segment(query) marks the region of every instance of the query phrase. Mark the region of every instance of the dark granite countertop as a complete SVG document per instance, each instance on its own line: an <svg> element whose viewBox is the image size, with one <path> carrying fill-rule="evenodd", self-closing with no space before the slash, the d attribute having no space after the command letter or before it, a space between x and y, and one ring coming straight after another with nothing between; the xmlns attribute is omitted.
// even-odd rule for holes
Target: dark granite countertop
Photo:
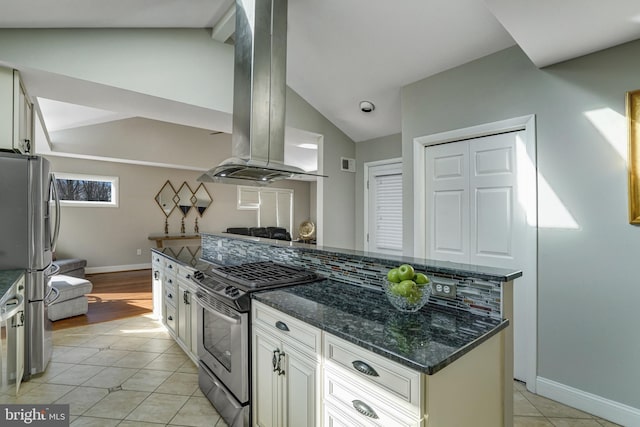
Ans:
<svg viewBox="0 0 640 427"><path fill-rule="evenodd" d="M4 301L6 299L7 293L18 279L25 273L25 270L13 269L11 270L0 270L0 301Z"/></svg>
<svg viewBox="0 0 640 427"><path fill-rule="evenodd" d="M395 309L388 301L382 292L329 280L314 283L253 293L254 299L339 337L425 374L434 374L508 326L508 320L501 321L459 310L427 303L419 312L406 314Z"/></svg>

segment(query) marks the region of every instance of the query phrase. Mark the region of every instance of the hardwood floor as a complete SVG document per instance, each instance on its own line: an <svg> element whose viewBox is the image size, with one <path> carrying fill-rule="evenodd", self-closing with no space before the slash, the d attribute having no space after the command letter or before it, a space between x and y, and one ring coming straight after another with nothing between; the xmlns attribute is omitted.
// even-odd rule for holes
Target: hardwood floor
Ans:
<svg viewBox="0 0 640 427"><path fill-rule="evenodd" d="M60 320L53 322L53 329L56 330L102 322L135 316L152 311L152 274L150 269L119 272L86 275L87 280L91 281L93 285L92 293L88 294L89 306L87 314Z"/></svg>

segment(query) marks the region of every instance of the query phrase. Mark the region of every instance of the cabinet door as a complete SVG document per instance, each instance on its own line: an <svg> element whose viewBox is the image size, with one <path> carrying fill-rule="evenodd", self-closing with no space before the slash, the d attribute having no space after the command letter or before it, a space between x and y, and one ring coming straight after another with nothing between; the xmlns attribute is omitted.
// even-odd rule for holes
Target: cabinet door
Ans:
<svg viewBox="0 0 640 427"><path fill-rule="evenodd" d="M163 296L162 283L162 271L158 267L154 266L152 272L152 294L153 314L156 319L162 320L163 316L162 309L162 300Z"/></svg>
<svg viewBox="0 0 640 427"><path fill-rule="evenodd" d="M23 85L18 72L14 69L14 99L13 144L14 148L22 153L27 154L32 153L32 139L33 115L32 116L33 107Z"/></svg>
<svg viewBox="0 0 640 427"><path fill-rule="evenodd" d="M186 348L190 348L191 344L191 291L178 281L178 292L177 313L178 317L177 330L177 338L183 343Z"/></svg>
<svg viewBox="0 0 640 427"><path fill-rule="evenodd" d="M318 416L319 411L318 388L320 373L320 364L316 361L312 360L297 352L290 347L291 346L284 346L285 358L285 372L283 376L284 386L284 398L285 417L283 425L291 427L304 426L311 427L319 425Z"/></svg>
<svg viewBox="0 0 640 427"><path fill-rule="evenodd" d="M257 328L255 328L252 338L253 343L252 363L253 379L252 395L253 425L261 427L281 427L280 418L282 401L281 376L274 372L273 364L274 352L281 348L281 343L269 334ZM298 426L304 426L304 423Z"/></svg>

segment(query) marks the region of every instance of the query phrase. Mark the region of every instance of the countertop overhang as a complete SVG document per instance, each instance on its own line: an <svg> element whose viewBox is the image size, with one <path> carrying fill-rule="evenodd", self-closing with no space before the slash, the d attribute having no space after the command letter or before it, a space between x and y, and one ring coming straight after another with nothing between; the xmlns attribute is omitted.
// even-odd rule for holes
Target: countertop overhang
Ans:
<svg viewBox="0 0 640 427"><path fill-rule="evenodd" d="M509 323L508 319L499 320L456 309L427 303L419 312L405 314L395 309L387 300L383 292L330 280L324 280L309 284L253 293L254 299L332 334L420 372L430 375L434 374L484 342L507 327Z"/></svg>

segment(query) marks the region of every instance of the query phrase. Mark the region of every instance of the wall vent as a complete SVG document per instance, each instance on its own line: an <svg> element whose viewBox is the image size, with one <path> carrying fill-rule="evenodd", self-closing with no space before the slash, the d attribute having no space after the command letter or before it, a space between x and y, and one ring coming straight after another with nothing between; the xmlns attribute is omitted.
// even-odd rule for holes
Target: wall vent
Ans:
<svg viewBox="0 0 640 427"><path fill-rule="evenodd" d="M355 159L349 158L341 157L341 170L343 171L352 172L356 172L355 161Z"/></svg>

